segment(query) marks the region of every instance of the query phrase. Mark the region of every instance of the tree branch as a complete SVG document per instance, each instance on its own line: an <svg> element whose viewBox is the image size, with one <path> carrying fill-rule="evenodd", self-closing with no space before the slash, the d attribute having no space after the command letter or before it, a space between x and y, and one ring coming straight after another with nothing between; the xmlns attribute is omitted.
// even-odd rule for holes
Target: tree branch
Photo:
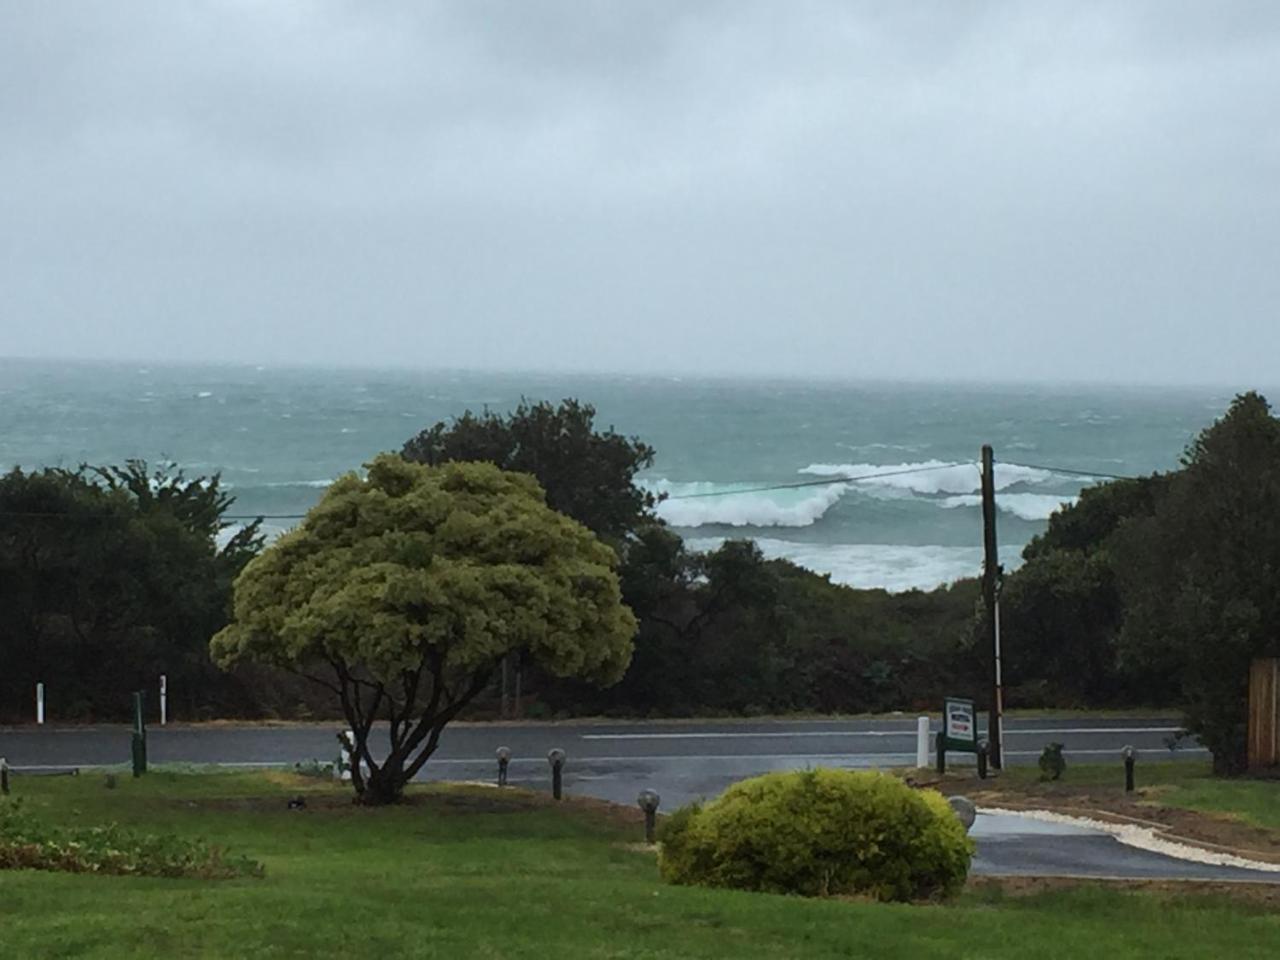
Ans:
<svg viewBox="0 0 1280 960"><path fill-rule="evenodd" d="M487 670L482 670L473 675L471 682L464 693L443 710L432 724L426 744L406 769L404 775L404 782L411 780L435 751L443 728L470 702L486 687L497 665L495 661Z"/></svg>

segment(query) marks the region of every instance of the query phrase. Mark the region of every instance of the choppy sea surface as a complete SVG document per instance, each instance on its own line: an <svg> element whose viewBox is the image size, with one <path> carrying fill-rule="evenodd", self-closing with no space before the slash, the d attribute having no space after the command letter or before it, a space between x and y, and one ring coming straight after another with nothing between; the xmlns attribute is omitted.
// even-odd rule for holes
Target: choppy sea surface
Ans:
<svg viewBox="0 0 1280 960"><path fill-rule="evenodd" d="M753 537L768 555L786 557L846 584L893 589L928 588L981 570L981 525L977 462L983 442L995 447L1000 558L1009 567L1055 509L1101 475L1136 475L1173 467L1192 438L1225 410L1232 392L1220 389L857 383L427 371L332 370L251 366L183 366L0 359L0 468L115 462L128 458L175 462L192 475L220 472L237 499L236 513L284 515L306 512L333 478L402 443L420 429L469 409L507 411L520 401L576 397L596 405L599 424L643 439L657 449L657 460L642 482L669 496L659 513L695 547L711 547L727 537ZM758 488L870 474L895 474L866 480L767 490ZM280 519L266 523L278 531L295 521Z"/></svg>

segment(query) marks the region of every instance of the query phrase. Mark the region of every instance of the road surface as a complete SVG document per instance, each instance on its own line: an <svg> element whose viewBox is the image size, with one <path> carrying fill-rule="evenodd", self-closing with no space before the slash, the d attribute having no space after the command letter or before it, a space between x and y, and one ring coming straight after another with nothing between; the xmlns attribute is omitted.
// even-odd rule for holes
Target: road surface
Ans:
<svg viewBox="0 0 1280 960"><path fill-rule="evenodd" d="M701 797L712 797L737 780L763 772L819 766L874 769L915 763L916 723L914 717L860 720L517 723L455 724L447 728L438 751L424 769L423 779L492 780L496 774L495 748L511 748L510 782L535 789L549 789L547 751L556 746L566 751L565 790L630 805L643 787L658 790L665 811ZM1128 847L1105 835L985 818L974 828L979 847L973 868L979 873L1184 878L1280 881L1280 874L1258 874L1247 870L1198 864ZM148 753L152 763L217 764L227 766L280 766L313 759L328 761L336 757L338 724L270 726L241 725L153 726L148 731ZM1204 758L1205 752L1194 744L1170 751L1165 742L1178 728L1166 719L1072 719L1013 720L1006 729L1006 763L1033 764L1048 741L1062 742L1067 763L1115 761L1118 785L1122 780L1121 747L1132 744L1143 758ZM58 727L0 728L0 754L21 774L125 764L130 756L128 726Z"/></svg>
<svg viewBox="0 0 1280 960"><path fill-rule="evenodd" d="M511 781L537 787L548 782L547 751L556 746L567 751L566 787L609 800L631 804L640 788L650 787L662 792L666 809L716 794L733 781L762 772L821 765L865 768L913 765L916 757L916 720L912 717L897 719L798 721L736 721L456 724L446 728L439 749L423 771L426 779L491 779L495 774L494 750L502 744L512 749ZM337 755L337 724L280 726L231 725L150 726L147 747L151 762L236 765L287 765L311 759L330 760ZM1120 748L1129 743L1149 757L1204 757L1199 747L1183 747L1171 754L1164 742L1178 728L1168 720L1041 719L1012 722L1006 732L1006 763L1034 764L1046 742L1064 742L1067 763L1114 760L1120 772ZM123 726L58 727L0 728L0 752L14 768L51 769L128 763L130 728ZM973 763L971 755L950 754L949 763Z"/></svg>

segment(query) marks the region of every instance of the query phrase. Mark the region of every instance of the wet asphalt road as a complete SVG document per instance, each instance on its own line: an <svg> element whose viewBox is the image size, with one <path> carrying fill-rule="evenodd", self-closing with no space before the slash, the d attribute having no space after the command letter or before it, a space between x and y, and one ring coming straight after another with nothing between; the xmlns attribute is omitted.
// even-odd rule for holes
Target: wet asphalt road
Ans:
<svg viewBox="0 0 1280 960"><path fill-rule="evenodd" d="M445 730L439 749L423 771L426 779L492 779L496 772L494 749L503 744L512 750L511 781L536 787L548 783L547 751L556 746L567 751L566 787L606 799L630 804L643 786L662 792L666 808L714 795L734 781L763 772L820 765L864 768L912 765L915 761L916 737L915 718L894 719L799 721L704 721L641 723L454 724ZM151 762L238 765L286 765L311 759L330 760L337 755L336 724L288 726L149 726L148 747ZM1169 720L1112 720L1038 719L1009 722L1006 732L1007 763L1034 763L1046 742L1063 742L1068 763L1115 760L1120 771L1120 747L1130 743L1148 757L1204 757L1197 747L1182 747L1172 755L1163 742L1177 729ZM88 767L129 762L129 729L123 726L39 727L0 728L0 753L16 768ZM972 764L973 757L953 754L949 760L957 765Z"/></svg>
<svg viewBox="0 0 1280 960"><path fill-rule="evenodd" d="M424 779L492 780L496 773L494 750L501 745L512 749L510 782L536 789L549 789L548 749L566 749L565 791L631 804L641 788L650 787L661 793L665 811L697 798L714 796L734 781L763 772L818 766L861 768L907 766L915 763L915 718L828 721L704 721L645 723L456 724L446 730L439 749L424 771ZM1280 875L1190 863L1124 846L1110 836L1048 831L1038 825L1025 831L1006 822L991 830L979 823L975 871L985 873L1280 880ZM281 766L312 759L331 760L337 755L337 724L294 726L151 726L148 732L149 758L155 763ZM1048 741L1062 742L1067 763L1115 761L1118 782L1122 776L1119 750L1129 743L1150 759L1204 758L1205 752L1192 744L1171 752L1165 744L1177 726L1165 719L1073 719L1010 720L1006 730L1006 763L1033 764ZM122 726L64 727L0 728L0 753L19 773L128 763L130 730ZM957 763L973 762L969 757L955 757Z"/></svg>

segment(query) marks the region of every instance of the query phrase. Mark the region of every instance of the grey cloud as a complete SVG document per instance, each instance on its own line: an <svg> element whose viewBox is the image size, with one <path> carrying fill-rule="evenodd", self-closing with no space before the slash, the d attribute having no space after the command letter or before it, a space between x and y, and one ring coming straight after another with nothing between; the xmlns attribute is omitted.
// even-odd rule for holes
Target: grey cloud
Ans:
<svg viewBox="0 0 1280 960"><path fill-rule="evenodd" d="M1280 217L1280 9L1271 3L884 3L212 2L14 3L0 8L0 354L916 377L1217 381L1243 387L1270 376L1280 345Z"/></svg>

